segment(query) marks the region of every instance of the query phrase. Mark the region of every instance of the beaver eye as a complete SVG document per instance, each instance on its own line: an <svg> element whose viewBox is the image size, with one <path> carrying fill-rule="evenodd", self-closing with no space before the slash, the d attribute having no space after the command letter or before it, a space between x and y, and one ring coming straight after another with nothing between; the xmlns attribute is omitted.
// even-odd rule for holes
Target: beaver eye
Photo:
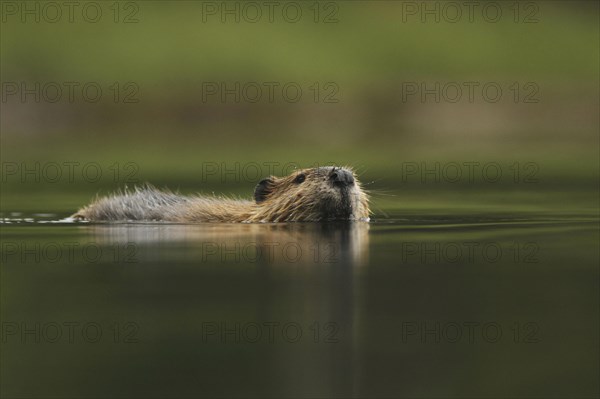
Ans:
<svg viewBox="0 0 600 399"><path fill-rule="evenodd" d="M297 184L299 184L305 181L306 177L304 174L300 174L295 178L294 182Z"/></svg>

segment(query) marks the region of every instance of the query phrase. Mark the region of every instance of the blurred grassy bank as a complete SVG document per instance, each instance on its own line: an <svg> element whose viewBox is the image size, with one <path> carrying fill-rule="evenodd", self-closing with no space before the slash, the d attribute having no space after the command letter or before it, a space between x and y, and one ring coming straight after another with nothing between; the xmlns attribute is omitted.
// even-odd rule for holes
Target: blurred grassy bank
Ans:
<svg viewBox="0 0 600 399"><path fill-rule="evenodd" d="M489 2L480 2L471 22L466 14L456 23L406 13L406 2L353 2L319 3L317 24L310 4L302 2L303 19L291 24L276 13L273 23L264 18L259 23L235 22L235 18L206 15L205 2L131 2L135 8L122 8L117 24L107 3L102 9L103 16L98 23L88 23L76 14L73 24L64 18L58 23L21 21L19 15L7 15L1 26L1 75L3 86L0 153L3 163L96 162L104 168L105 176L94 185L77 178L74 184L60 184L3 176L2 204L17 204L22 193L78 192L85 197L129 182L121 177L115 181L106 170L112 165L136 164L136 179L176 188L248 195L257 179L223 180L220 175L203 176L202 168L206 163L227 165L273 162L303 166L330 163L353 165L374 191L396 194L412 190L417 196L444 191L465 201L472 191L546 192L587 191L592 198L597 195L599 129L598 110L599 60L598 3L549 1L515 9L501 1L502 18L490 23L480 12ZM444 184L402 179L404 163L497 162L508 172L509 165L535 163L539 168L537 184L515 184L509 180L490 185L485 182ZM279 87L291 82L302 88L303 96L298 102L289 101L277 91L274 100L251 101L207 94L207 84L237 84L276 82ZM104 90L99 102L86 101L78 90L72 102L64 97L55 102L7 93L9 86L76 82L80 87L92 81ZM459 101L407 94L412 85L456 84L464 89L464 82L477 82L474 100L470 102L465 91ZM503 89L500 101L488 101L478 88L490 82ZM383 206L395 206L397 199L381 196ZM136 23L122 23L123 17L134 11ZM119 98L116 102L111 87L117 81ZM323 23L326 15L333 16L333 23ZM137 102L122 102L130 94ZM124 88L133 82L133 91ZM533 95L534 102L523 101Z"/></svg>

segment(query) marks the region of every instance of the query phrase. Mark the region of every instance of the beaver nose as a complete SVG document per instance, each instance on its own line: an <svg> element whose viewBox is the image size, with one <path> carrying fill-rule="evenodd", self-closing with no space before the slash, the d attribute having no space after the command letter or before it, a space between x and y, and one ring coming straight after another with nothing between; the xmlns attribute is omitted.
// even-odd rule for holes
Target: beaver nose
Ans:
<svg viewBox="0 0 600 399"><path fill-rule="evenodd" d="M353 175L349 171L342 169L333 169L329 176L330 181L335 185L340 187L351 186L354 184L354 179Z"/></svg>

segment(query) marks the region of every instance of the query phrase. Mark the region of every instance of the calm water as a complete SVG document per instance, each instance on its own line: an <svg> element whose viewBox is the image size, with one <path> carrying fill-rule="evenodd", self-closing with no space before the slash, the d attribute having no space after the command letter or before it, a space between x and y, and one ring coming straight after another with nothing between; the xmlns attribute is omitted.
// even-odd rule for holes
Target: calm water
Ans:
<svg viewBox="0 0 600 399"><path fill-rule="evenodd" d="M2 395L8 397L199 397L352 397L593 397L598 395L598 339L599 329L598 218L595 214L477 213L439 212L435 215L392 211L370 223L251 225L94 224L60 222L68 213L3 212L1 216Z"/></svg>

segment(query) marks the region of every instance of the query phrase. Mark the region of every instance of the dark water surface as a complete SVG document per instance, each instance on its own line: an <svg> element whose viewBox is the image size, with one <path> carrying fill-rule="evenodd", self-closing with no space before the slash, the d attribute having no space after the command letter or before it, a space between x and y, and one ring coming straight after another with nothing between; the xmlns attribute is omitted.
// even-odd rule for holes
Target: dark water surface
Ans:
<svg viewBox="0 0 600 399"><path fill-rule="evenodd" d="M593 214L463 214L438 212L438 216L392 212L369 223L338 224L186 225L160 224L93 224L59 221L68 215L4 212L1 216L2 395L8 397L240 397L595 397L598 393L599 278L598 269L598 217Z"/></svg>

